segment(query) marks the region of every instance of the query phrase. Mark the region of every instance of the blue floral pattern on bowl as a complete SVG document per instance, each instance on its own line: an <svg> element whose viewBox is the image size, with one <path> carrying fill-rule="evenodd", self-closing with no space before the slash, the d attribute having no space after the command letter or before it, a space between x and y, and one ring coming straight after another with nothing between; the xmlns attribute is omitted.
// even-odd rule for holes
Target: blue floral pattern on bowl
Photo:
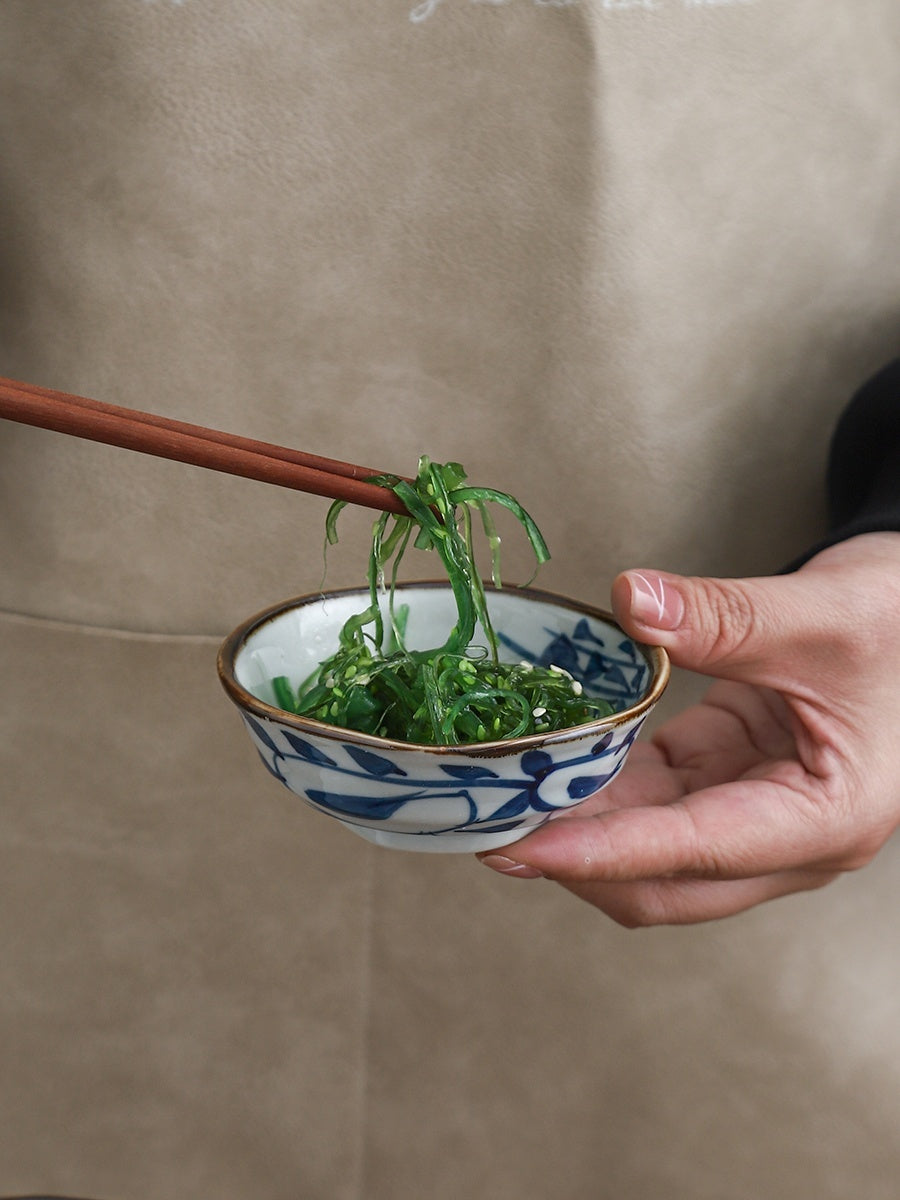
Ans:
<svg viewBox="0 0 900 1200"><path fill-rule="evenodd" d="M600 635L586 618L581 618L570 634L543 629L548 639L543 649L537 652L527 649L500 630L497 639L518 657L545 668L555 665L565 670L581 683L588 694L608 701L618 708L625 708L638 702L646 689L650 668L632 639L623 637L620 631L613 647L608 646L609 638Z"/></svg>
<svg viewBox="0 0 900 1200"><path fill-rule="evenodd" d="M254 745L268 772L315 809L333 817L363 837L383 845L416 850L473 851L507 845L547 820L552 813L578 804L608 784L621 769L647 715L665 685L667 664L661 652L637 645L607 615L544 593L518 589L497 594L499 612L492 612L505 657L564 669L591 694L609 700L615 715L566 731L468 747L416 746L358 734L279 712L266 698L266 688L258 683L251 697L219 663L225 687L237 704ZM308 598L276 609L269 627L263 614L234 633L222 649L228 662L239 654L245 637L268 662L280 635L278 621L297 606L312 612L318 598ZM437 602L440 591L418 584L417 610ZM342 614L333 611L328 618L332 626L339 624Z"/></svg>
<svg viewBox="0 0 900 1200"><path fill-rule="evenodd" d="M641 725L638 720L619 736L608 730L585 751L559 760L543 749L533 749L502 759L498 769L457 754L452 761L429 762L419 775L410 763L404 768L396 757L346 743L337 743L300 735L277 723L243 715L263 763L272 775L315 807L352 825L374 828L389 820L393 834L423 836L499 834L543 823L552 811L576 805L608 784L618 772ZM311 767L318 778L310 783ZM431 813L428 801L438 801Z"/></svg>

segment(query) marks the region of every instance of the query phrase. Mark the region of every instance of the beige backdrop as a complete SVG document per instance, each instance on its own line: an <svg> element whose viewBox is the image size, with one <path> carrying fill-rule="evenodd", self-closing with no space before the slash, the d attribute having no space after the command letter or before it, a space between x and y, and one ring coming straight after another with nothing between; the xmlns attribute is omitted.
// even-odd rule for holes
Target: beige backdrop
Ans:
<svg viewBox="0 0 900 1200"><path fill-rule="evenodd" d="M554 553L540 584L605 604L613 574L631 564L728 575L776 570L821 531L823 462L832 423L854 387L900 348L899 8L894 0L479 0L259 0L4 1L0 8L0 373L403 473L421 453L464 461L473 479L515 491L540 522ZM830 888L705 928L626 933L551 885L501 880L470 859L379 852L304 809L262 772L214 676L217 641L250 611L321 583L323 501L5 423L0 430L0 964L0 1193L44 1189L116 1200L349 1200L484 1197L493 1200L847 1200L895 1200L900 1154L896 845L866 871ZM329 583L358 582L370 516L355 513L329 563ZM511 580L528 568L513 536L505 558ZM679 678L667 709L699 686Z"/></svg>

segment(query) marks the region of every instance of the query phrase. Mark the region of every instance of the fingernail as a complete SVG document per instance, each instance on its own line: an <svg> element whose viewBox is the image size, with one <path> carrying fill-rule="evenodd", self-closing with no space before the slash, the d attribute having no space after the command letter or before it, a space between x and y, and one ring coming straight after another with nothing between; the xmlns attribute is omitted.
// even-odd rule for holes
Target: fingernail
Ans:
<svg viewBox="0 0 900 1200"><path fill-rule="evenodd" d="M657 575L649 575L634 570L625 573L631 589L630 608L632 616L644 625L661 630L674 630L680 625L684 615L684 605L681 595L670 582Z"/></svg>
<svg viewBox="0 0 900 1200"><path fill-rule="evenodd" d="M489 854L479 859L483 864L502 874L531 879L543 878L543 874L537 868L517 862L504 856L495 854Z"/></svg>

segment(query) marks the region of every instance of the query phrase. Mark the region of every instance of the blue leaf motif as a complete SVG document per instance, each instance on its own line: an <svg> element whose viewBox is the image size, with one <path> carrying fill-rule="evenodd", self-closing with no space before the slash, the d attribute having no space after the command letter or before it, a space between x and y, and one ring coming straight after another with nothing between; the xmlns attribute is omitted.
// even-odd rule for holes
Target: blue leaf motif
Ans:
<svg viewBox="0 0 900 1200"><path fill-rule="evenodd" d="M446 774L454 778L462 780L473 781L489 778L499 778L498 774L494 771L486 767L480 766L458 766L442 765L440 769Z"/></svg>
<svg viewBox="0 0 900 1200"><path fill-rule="evenodd" d="M314 803L346 816L357 816L372 820L387 820L409 801L406 796L379 799L363 796L349 795L320 790L307 790L306 795Z"/></svg>
<svg viewBox="0 0 900 1200"><path fill-rule="evenodd" d="M610 665L606 675L605 682L609 687L618 686L628 689L628 682L621 668L616 665Z"/></svg>
<svg viewBox="0 0 900 1200"><path fill-rule="evenodd" d="M391 775L406 776L407 772L385 757L364 749L346 744L345 749L348 755L365 771L372 776L380 778Z"/></svg>
<svg viewBox="0 0 900 1200"><path fill-rule="evenodd" d="M569 782L567 790L570 799L575 800L585 799L597 791L617 774L615 770L607 774L596 776L576 777Z"/></svg>
<svg viewBox="0 0 900 1200"><path fill-rule="evenodd" d="M549 753L539 750L531 750L522 755L521 762L521 769L527 774L537 778L553 768L553 759Z"/></svg>
<svg viewBox="0 0 900 1200"><path fill-rule="evenodd" d="M627 733L623 742L623 747L630 747L634 742L638 736L645 719L646 718L642 718Z"/></svg>
<svg viewBox="0 0 900 1200"><path fill-rule="evenodd" d="M304 739L293 733L285 730L284 735L285 739L290 745L298 757L305 761L321 766L332 767L336 765L335 761Z"/></svg>
<svg viewBox="0 0 900 1200"><path fill-rule="evenodd" d="M275 754L281 754L280 750L262 724L246 714L243 714L244 720L256 736Z"/></svg>
<svg viewBox="0 0 900 1200"><path fill-rule="evenodd" d="M530 795L529 791L523 791L505 803L485 820L492 822L496 820L506 820L520 815L528 809L530 801Z"/></svg>
<svg viewBox="0 0 900 1200"><path fill-rule="evenodd" d="M615 731L608 731L591 749L590 754L595 757L600 756L609 751L612 742L615 736Z"/></svg>
<svg viewBox="0 0 900 1200"><path fill-rule="evenodd" d="M585 683L589 679L602 678L609 669L613 660L607 655L599 651L591 651L587 656L583 670L583 679Z"/></svg>
<svg viewBox="0 0 900 1200"><path fill-rule="evenodd" d="M545 666L556 665L574 675L578 675L578 653L569 638L561 634L555 637L542 654L539 665Z"/></svg>

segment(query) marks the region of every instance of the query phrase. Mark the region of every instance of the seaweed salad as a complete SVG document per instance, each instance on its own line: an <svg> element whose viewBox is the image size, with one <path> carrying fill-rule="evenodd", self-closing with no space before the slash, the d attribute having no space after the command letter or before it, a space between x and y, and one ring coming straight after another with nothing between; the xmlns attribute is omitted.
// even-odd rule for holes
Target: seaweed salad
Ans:
<svg viewBox="0 0 900 1200"><path fill-rule="evenodd" d="M507 739L571 727L612 714L610 703L584 694L580 683L561 667L501 662L483 581L476 565L475 527L477 518L490 549L492 583L500 588L500 541L489 506L495 504L508 509L523 528L535 557L535 572L550 556L538 526L515 498L496 489L470 486L460 463L439 464L422 455L414 481L384 474L373 481L392 489L408 511L404 516L383 512L373 526L368 568L369 606L346 621L339 634L339 647L295 690L283 675L273 680L276 701L285 711L345 728L390 739L430 745L460 745ZM399 564L411 542L418 549L437 553L456 603L456 620L443 646L426 650L406 648L404 639L409 607L394 603ZM337 519L346 502L335 501L326 516L326 545L337 543ZM475 641L479 624L484 644Z"/></svg>

